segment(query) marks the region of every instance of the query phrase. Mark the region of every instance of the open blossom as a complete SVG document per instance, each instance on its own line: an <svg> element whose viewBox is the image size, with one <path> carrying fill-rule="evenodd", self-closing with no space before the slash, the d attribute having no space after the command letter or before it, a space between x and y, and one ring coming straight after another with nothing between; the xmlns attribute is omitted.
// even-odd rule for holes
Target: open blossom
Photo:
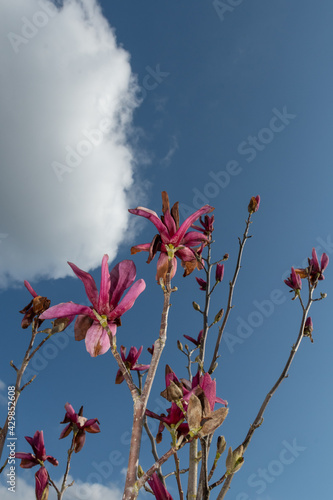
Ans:
<svg viewBox="0 0 333 500"><path fill-rule="evenodd" d="M35 317L37 317L47 309L49 308L50 304L50 300L45 297L42 297L37 294L28 281L24 280L24 284L32 296L33 298L26 307L18 312L25 315L24 316L21 323L21 328L25 329L30 325ZM38 319L38 327L41 325L42 321Z"/></svg>
<svg viewBox="0 0 333 500"><path fill-rule="evenodd" d="M35 491L37 500L43 500L47 498L48 494L48 486L49 476L44 464L45 461L49 461L52 465L57 466L59 462L55 458L46 454L43 435L43 431L36 431L33 437L25 437L25 438L31 446L33 450L33 453L23 453L21 452L15 453L15 457L21 460L20 467L25 468L31 468L37 465L41 466L35 474Z"/></svg>
<svg viewBox="0 0 333 500"><path fill-rule="evenodd" d="M139 371L144 371L149 369L150 365L137 364L138 359L142 353L143 347L142 345L138 351L136 347L132 346L127 357L126 357L126 347L121 346L120 350L122 359L124 363L128 370ZM124 377L120 369L119 369L116 376L116 384L120 384L124 381Z"/></svg>
<svg viewBox="0 0 333 500"><path fill-rule="evenodd" d="M173 500L172 496L170 495L159 478L156 472L154 472L150 478L148 480L149 485L151 488L153 492L156 499L157 500Z"/></svg>
<svg viewBox="0 0 333 500"><path fill-rule="evenodd" d="M176 257L180 258L185 269L185 275L189 274L196 268L202 269L200 258L196 253L196 248L210 239L200 231L189 231L193 223L202 215L206 213L209 213L215 209L209 205L205 205L190 216L184 221L182 225L179 225L179 215L178 202L174 204L170 211L169 199L167 194L164 190L162 193L162 200L163 204L162 209L163 214L160 219L155 212L147 208L139 207L129 210L130 213L144 217L150 220L158 230L158 234L154 236L152 242L138 245L131 248L131 254L143 251L149 252L147 263L151 262L157 252L160 252L157 264L157 271L156 278L159 284L161 278L165 280L169 265L169 261L172 261L171 279L175 275L177 267Z"/></svg>
<svg viewBox="0 0 333 500"><path fill-rule="evenodd" d="M204 220L200 217L199 221L202 227L195 225L190 226L192 227L192 228L202 232L208 236L210 236L214 229L213 225L214 221L214 215L211 216L205 215Z"/></svg>
<svg viewBox="0 0 333 500"><path fill-rule="evenodd" d="M83 412L83 405L77 414L72 407L68 402L65 406L66 412L64 419L61 423L69 423L62 431L59 439L66 437L73 431L75 435L74 442L74 450L77 454L82 448L85 442L85 432L94 433L100 433L99 423L98 419L88 419L82 416Z"/></svg>
<svg viewBox="0 0 333 500"><path fill-rule="evenodd" d="M180 408L178 407L176 403L172 402L172 404L170 408L166 410L168 415L163 414L159 415L147 409L145 413L148 417L154 418L160 421L158 432L156 438L156 442L159 443L162 441L162 433L165 427L165 425L171 428L177 428L177 436L179 437L182 435L186 436L188 434L189 430L188 424L183 422L185 418L184 414Z"/></svg>
<svg viewBox="0 0 333 500"><path fill-rule="evenodd" d="M133 306L135 301L145 288L145 283L143 279L140 279L133 284L136 276L136 270L134 262L129 260L125 260L119 263L109 273L108 262L108 255L104 255L102 260L101 275L101 284L99 294L93 277L90 274L80 269L74 264L69 262L70 266L78 278L83 282L87 296L93 306L89 307L71 302L62 303L52 307L46 311L41 315L41 319L47 319L77 316L74 328L75 336L75 340L81 340L85 338L85 342L87 350L93 357L103 354L110 348L110 342L107 330L98 321L94 312L95 311L101 316L111 333L115 336L117 329L121 324L121 316ZM129 288L126 294L121 301L122 294Z"/></svg>

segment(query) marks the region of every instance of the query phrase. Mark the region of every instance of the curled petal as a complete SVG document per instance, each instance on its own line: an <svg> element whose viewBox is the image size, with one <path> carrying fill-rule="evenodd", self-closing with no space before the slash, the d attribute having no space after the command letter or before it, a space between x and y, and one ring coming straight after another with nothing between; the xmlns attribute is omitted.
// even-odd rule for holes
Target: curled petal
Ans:
<svg viewBox="0 0 333 500"><path fill-rule="evenodd" d="M83 282L87 296L94 307L96 310L98 306L98 292L95 281L94 280L92 276L88 273L84 271L79 268L74 264L70 262L68 262L73 271L79 279Z"/></svg>
<svg viewBox="0 0 333 500"><path fill-rule="evenodd" d="M99 423L98 419L90 419L86 421L83 427L84 427L84 430L90 433L99 433L100 431Z"/></svg>
<svg viewBox="0 0 333 500"><path fill-rule="evenodd" d="M168 237L168 233L166 227L155 212L149 209L142 207L138 207L135 209L129 209L128 211L132 214L141 216L146 218L152 222L155 226L163 239L163 236L167 238Z"/></svg>
<svg viewBox="0 0 333 500"><path fill-rule="evenodd" d="M131 255L133 255L142 251L149 251L151 243L147 243L145 244L141 244L131 247Z"/></svg>

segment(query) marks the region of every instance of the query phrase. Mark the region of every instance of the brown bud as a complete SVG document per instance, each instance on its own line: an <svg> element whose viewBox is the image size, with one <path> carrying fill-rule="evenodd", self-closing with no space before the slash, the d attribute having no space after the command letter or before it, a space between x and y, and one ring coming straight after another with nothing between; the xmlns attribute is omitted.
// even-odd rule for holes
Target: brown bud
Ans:
<svg viewBox="0 0 333 500"><path fill-rule="evenodd" d="M193 301L192 304L193 308L197 311L200 311L200 305Z"/></svg>
<svg viewBox="0 0 333 500"><path fill-rule="evenodd" d="M225 451L226 447L226 441L224 437L225 436L219 436L217 442L217 451L220 455Z"/></svg>

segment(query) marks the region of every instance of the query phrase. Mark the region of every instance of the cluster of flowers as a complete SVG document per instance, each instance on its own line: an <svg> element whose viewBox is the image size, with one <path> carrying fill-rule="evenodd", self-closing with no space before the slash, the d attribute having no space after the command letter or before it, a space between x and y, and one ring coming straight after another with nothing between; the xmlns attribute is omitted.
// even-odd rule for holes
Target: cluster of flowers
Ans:
<svg viewBox="0 0 333 500"><path fill-rule="evenodd" d="M34 299L21 311L24 315L21 326L25 328L36 318L39 327L45 319L56 319L54 325L61 320L65 321L65 327L76 318L74 327L75 339L79 341L85 339L86 349L92 357L104 354L109 350L123 314L131 308L146 286L143 279L136 280L136 265L130 260L125 260L119 263L109 272L108 255L103 256L101 270L101 283L99 292L92 276L72 263L69 264L76 276L82 281L91 306L87 306L68 302L51 307L48 298L38 296L29 283L24 283ZM178 202L170 209L168 193L162 192L162 216L147 208L139 207L128 212L147 218L152 222L158 231L151 242L137 245L131 248L131 254L147 251L149 264L158 252L156 280L161 286L165 283L167 272L173 278L177 269L177 257L184 269L184 276L188 276L196 269L200 270L204 268L202 253L205 246L211 242L214 220L214 216L207 216L215 209L207 204L192 214L180 226ZM213 433L222 424L228 413L226 401L216 396L216 383L208 373L204 373L199 369L191 381L179 378L167 364L165 375L166 389L160 394L172 404L165 414L159 415L146 409L146 416L159 420L160 424L156 438L157 443L161 442L164 429L169 430L174 444L186 439L200 438ZM44 465L45 460L57 466L58 461L45 453L43 432L36 431L33 438L25 437L33 449L34 454L16 453L17 457L22 459L21 467L29 468L40 464L40 468L36 474L36 499L42 499L49 483L49 476ZM329 259L325 252L321 257L320 265L314 248L307 269L296 269L292 267L290 277L284 281L295 293L294 299L301 296L302 280L307 278L311 287L316 287L317 282L324 279L323 272L327 267ZM87 420L82 415L82 407L77 415L67 402L64 423L69 423L61 434L60 438L66 437L73 430L73 448L76 453L82 449L85 439L85 432L100 432L97 419ZM126 370L142 372L149 370L150 365L137 363L144 347L131 347L126 358L126 347L121 346L120 355ZM156 472L147 480L157 500L173 500L157 474ZM260 196L251 198L248 210L250 215L259 209ZM223 280L224 266L216 262L215 285ZM203 329L196 338L184 335L196 348L200 347L203 337ZM304 329L304 335L311 337L313 327L312 320L308 316ZM207 281L201 278L195 277L201 291L207 291ZM124 373L119 369L116 375L116 384L124 382ZM215 410L215 403L223 404L222 408ZM199 219L201 226L192 224ZM147 350L153 355L154 346ZM222 260L227 260L227 253Z"/></svg>
<svg viewBox="0 0 333 500"><path fill-rule="evenodd" d="M24 437L33 449L33 453L16 452L15 457L21 459L20 467L25 468L31 468L39 464L40 467L35 474L35 491L37 500L43 500L47 498L49 486L49 475L44 464L46 460L56 467L58 464L58 460L51 456L46 454L44 442L43 431L36 431L33 437ZM99 423L98 419L88 419L82 416L83 412L82 406L77 414L70 404L66 403L65 407L66 413L62 424L68 424L63 430L60 435L60 440L73 432L73 437L72 446L76 454L82 449L85 442L85 432L96 433L100 432Z"/></svg>

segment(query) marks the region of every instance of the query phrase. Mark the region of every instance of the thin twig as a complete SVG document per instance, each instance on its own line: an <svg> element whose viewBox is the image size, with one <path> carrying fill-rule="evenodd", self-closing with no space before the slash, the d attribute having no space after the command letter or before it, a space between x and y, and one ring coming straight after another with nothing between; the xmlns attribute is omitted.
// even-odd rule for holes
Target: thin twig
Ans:
<svg viewBox="0 0 333 500"><path fill-rule="evenodd" d="M244 451L246 450L256 429L263 423L263 415L267 407L269 402L283 380L288 377L288 372L298 349L304 336L304 327L310 307L313 301L312 296L315 286L312 286L309 280L309 295L306 307L301 304L303 311L300 329L298 335L296 342L292 347L287 361L279 377L271 389L267 394L243 442L242 443ZM234 474L229 474L216 500L223 500L230 486ZM214 484L210 487L213 488Z"/></svg>
<svg viewBox="0 0 333 500"><path fill-rule="evenodd" d="M230 312L233 306L232 302L234 290L237 279L241 266L242 255L246 241L251 237L248 234L249 229L251 222L251 215L250 213L246 221L246 227L243 236L242 240L239 239L239 249L237 261L235 270L234 275L232 280L229 284L229 292L227 308L224 317L223 322L219 330L218 337L217 339L213 356L208 373L211 374L214 370L216 362L219 356L219 350L222 337Z"/></svg>

